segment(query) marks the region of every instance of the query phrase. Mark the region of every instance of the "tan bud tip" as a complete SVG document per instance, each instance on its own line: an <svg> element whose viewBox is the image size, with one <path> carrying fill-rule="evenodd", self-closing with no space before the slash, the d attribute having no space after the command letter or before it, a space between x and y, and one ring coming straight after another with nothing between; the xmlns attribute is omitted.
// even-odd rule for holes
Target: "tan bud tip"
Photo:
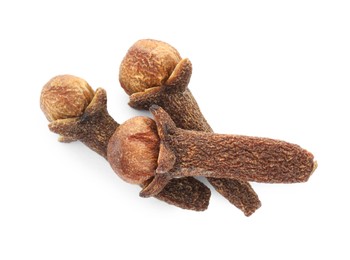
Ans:
<svg viewBox="0 0 350 260"><path fill-rule="evenodd" d="M74 76L68 75L60 75L53 78L48 82L44 86L41 93L40 102L40 106L45 115L50 122L59 119L71 118L81 116L86 108L90 103L94 96L94 91L85 80Z"/></svg>
<svg viewBox="0 0 350 260"><path fill-rule="evenodd" d="M124 123L120 125L109 141L107 149L107 158L112 168L124 181L134 184L142 184L154 176L157 166L157 162L159 151L159 145L160 141L157 132L157 128L155 123L152 119L145 117L135 117L128 120Z"/></svg>
<svg viewBox="0 0 350 260"><path fill-rule="evenodd" d="M121 85L126 92L126 93L130 95L134 93L141 92L149 88L160 86L168 79L176 66L181 61L181 56L175 48L165 42L148 39L143 40L139 40L129 49L120 66L119 75L119 80Z"/></svg>

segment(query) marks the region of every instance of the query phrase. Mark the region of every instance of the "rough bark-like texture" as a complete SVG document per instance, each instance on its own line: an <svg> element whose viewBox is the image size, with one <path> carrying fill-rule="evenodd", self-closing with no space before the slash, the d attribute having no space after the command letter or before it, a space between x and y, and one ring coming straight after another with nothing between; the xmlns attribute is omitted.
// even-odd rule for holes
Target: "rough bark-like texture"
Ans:
<svg viewBox="0 0 350 260"><path fill-rule="evenodd" d="M108 113L106 105L107 99L105 90L101 89L97 89L94 97L90 104L86 109L81 117L55 120L49 124L49 129L69 140L79 140L89 147L91 149L107 159L107 145L110 138L119 125Z"/></svg>
<svg viewBox="0 0 350 260"><path fill-rule="evenodd" d="M313 155L299 146L282 141L265 138L214 134L182 130L167 138L166 144L176 155L176 162L174 166L174 175L202 176L211 177L235 178L241 180L268 183L290 183L303 182L307 181L311 174L314 167Z"/></svg>
<svg viewBox="0 0 350 260"><path fill-rule="evenodd" d="M96 90L95 95L90 104L86 109L81 117L57 120L53 121L49 125L50 130L61 135L60 139L64 142L68 142L76 140L80 140L91 149L107 159L107 148L109 140L116 130L119 125L108 113L107 108L107 98L105 90L100 88ZM210 191L204 184L189 176L188 178L174 179L158 194L155 197L170 204L184 209L188 209L198 211L203 211L208 207L210 196Z"/></svg>
<svg viewBox="0 0 350 260"><path fill-rule="evenodd" d="M178 179L172 179L165 187L161 192L154 196L156 198L161 200L165 202L185 209L198 211L202 211L206 210L209 204L211 193L209 188L199 181L194 178L190 177Z"/></svg>
<svg viewBox="0 0 350 260"><path fill-rule="evenodd" d="M257 195L248 182L233 179L211 178L207 179L210 180L210 184L214 186L217 191L238 208L241 209L243 213L247 216L251 215L262 205Z"/></svg>
<svg viewBox="0 0 350 260"><path fill-rule="evenodd" d="M130 96L130 100L129 105L138 109L149 109L151 105L155 104L161 106L171 117L177 126L183 129L209 132L213 131L202 114L196 101L187 86L189 82L192 70L191 64L188 59L184 59L178 64L170 78L167 80L166 84L161 87L156 87L148 89L144 92L136 93ZM216 179L208 178L209 183L223 196L240 209L248 216L261 206L258 196L248 182L229 179Z"/></svg>
<svg viewBox="0 0 350 260"><path fill-rule="evenodd" d="M158 167L165 165L163 168L157 169L156 173L168 174L174 177L187 176L202 176L218 178L233 178L245 181L251 181L267 183L290 183L303 182L307 181L315 168L314 158L311 153L297 145L274 139L209 133L196 131L184 130L177 127L170 117L162 108L154 106L150 109L154 116L163 148L166 152L161 153L158 159L159 163ZM176 157L172 164L162 164L162 161L168 162L170 158Z"/></svg>

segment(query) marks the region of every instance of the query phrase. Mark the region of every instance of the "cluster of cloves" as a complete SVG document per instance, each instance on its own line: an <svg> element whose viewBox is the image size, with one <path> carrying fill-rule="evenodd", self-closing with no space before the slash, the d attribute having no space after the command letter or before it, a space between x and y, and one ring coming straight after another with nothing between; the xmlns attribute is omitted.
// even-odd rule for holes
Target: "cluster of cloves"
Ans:
<svg viewBox="0 0 350 260"><path fill-rule="evenodd" d="M151 196L181 208L202 211L208 207L211 193L209 188L193 177L204 176L215 189L248 216L261 206L259 198L248 182L279 183L306 182L317 166L311 153L297 145L273 139L233 135L215 134L205 119L188 87L192 71L191 61L183 59L175 48L164 42L153 40L138 40L128 51L120 66L119 79L121 86L130 97L129 105L135 109L149 109L155 119L140 116L132 118L120 125L107 112L107 92L101 88L94 91L85 80L74 76L66 75L53 77L42 89L40 101L41 108L49 122L49 129L60 135L59 141L64 142L80 141L108 160L114 171L126 182L139 185L142 189L139 196L146 197Z"/></svg>

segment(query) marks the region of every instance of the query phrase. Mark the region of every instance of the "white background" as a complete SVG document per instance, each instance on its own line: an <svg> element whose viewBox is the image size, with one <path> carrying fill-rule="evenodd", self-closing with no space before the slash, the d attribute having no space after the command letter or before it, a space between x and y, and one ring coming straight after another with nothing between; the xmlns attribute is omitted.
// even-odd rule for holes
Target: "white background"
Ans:
<svg viewBox="0 0 350 260"><path fill-rule="evenodd" d="M350 42L350 1L217 1L62 1L0 1L0 14L1 157L0 172L0 259L246 259L349 259L349 180L349 128ZM152 38L165 41L177 48L183 57L189 57L194 67L190 87L208 121L217 132L269 137L296 143L313 152L320 166L307 183L290 185L252 184L262 202L262 207L248 218L214 191L207 211L198 213L179 209L154 199L143 199L138 196L139 188L125 183L116 176L105 160L80 143L64 144L57 142L57 135L48 131L46 119L39 108L39 97L42 86L52 77L59 74L72 74L86 79L93 88L104 87L108 94L108 107L111 115L120 123L133 116L147 113L136 111L127 106L128 98L118 84L118 67L128 48L137 40L144 38Z"/></svg>

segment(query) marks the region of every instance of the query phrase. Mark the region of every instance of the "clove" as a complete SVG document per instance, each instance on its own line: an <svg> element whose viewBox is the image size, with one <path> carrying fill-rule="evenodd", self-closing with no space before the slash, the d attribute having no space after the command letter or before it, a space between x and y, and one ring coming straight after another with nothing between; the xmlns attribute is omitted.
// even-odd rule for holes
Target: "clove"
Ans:
<svg viewBox="0 0 350 260"><path fill-rule="evenodd" d="M50 121L49 126L50 130L60 135L59 141L64 142L69 142L79 140L91 149L107 159L107 146L110 139L114 132L118 129L119 125L109 114L107 110L107 97L105 89L99 88L94 92L87 82L80 78L69 75L63 75L52 78L43 88L40 100L40 106L46 117ZM210 191L204 184L189 176L188 178L176 179L168 183L162 191L155 196L156 198L181 208L202 211L208 207L210 196ZM147 178L138 183L141 187L146 187L152 180L152 178Z"/></svg>
<svg viewBox="0 0 350 260"><path fill-rule="evenodd" d="M137 109L149 109L151 105L155 104L161 106L171 117L177 126L183 129L209 132L213 132L200 110L199 106L188 88L188 86L192 72L192 63L187 59L182 59L177 50L168 44L160 41L152 40L139 40L129 49L121 64L120 68L119 79L122 87L130 97L129 105ZM246 216L253 214L261 205L259 198L248 182L236 179L216 178L207 177L207 179L212 186L231 203L243 211Z"/></svg>
<svg viewBox="0 0 350 260"><path fill-rule="evenodd" d="M252 181L266 183L295 183L307 181L317 166L311 153L297 145L273 139L232 135L218 134L188 130L177 128L174 122L170 117L161 107L154 105L149 109L154 116L155 123L144 117L134 118L121 125L113 135L107 149L108 159L114 169L128 178L137 180L135 173L140 171L155 173L153 180L139 194L144 197L153 196L161 192L167 183L175 178L190 176L202 176L216 178L232 178L244 181ZM132 153L142 147L140 157L145 154L146 162L140 163L136 160L130 159L127 155ZM140 121L149 127L143 128L138 127ZM135 144L127 145L129 140L134 140ZM129 133L128 129L136 130Z"/></svg>

